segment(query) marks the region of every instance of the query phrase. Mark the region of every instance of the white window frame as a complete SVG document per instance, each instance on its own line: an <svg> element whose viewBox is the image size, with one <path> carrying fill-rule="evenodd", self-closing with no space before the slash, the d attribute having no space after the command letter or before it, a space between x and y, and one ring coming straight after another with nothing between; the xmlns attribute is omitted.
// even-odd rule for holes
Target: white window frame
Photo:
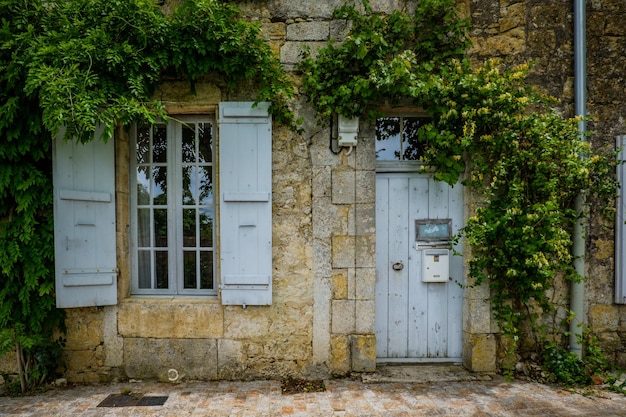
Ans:
<svg viewBox="0 0 626 417"><path fill-rule="evenodd" d="M138 129L135 125L131 131L130 150L130 169L129 173L130 187L130 245L131 267L131 295L167 296L202 296L217 297L218 289L218 283L216 267L218 257L216 241L217 236L216 229L218 223L216 205L216 158L217 127L215 117L208 115L195 115L193 116L178 116L174 119L170 119L166 125L167 144L166 159L167 191L168 195L167 212L168 234L167 238L168 268L168 289L150 288L139 288L138 234L137 169L136 141ZM182 214L185 207L182 203L183 198L182 175L182 129L185 123L210 123L211 129L212 147L211 151L212 159L211 165L213 185L212 212L213 210L212 247L205 249L198 248L198 251L210 251L213 255L212 270L213 284L211 289L184 289L184 281L183 218ZM151 262L153 286L155 278L154 263ZM150 228L152 237L155 222L151 221ZM150 251L154 250L154 242L151 242ZM196 222L196 230L200 225ZM148 206L153 206L152 200Z"/></svg>

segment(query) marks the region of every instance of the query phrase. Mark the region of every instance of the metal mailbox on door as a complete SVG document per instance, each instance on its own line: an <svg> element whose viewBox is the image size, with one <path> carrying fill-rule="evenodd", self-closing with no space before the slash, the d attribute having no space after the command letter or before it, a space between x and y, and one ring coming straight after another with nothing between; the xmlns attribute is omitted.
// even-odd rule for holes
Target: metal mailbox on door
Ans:
<svg viewBox="0 0 626 417"><path fill-rule="evenodd" d="M422 255L422 282L443 283L450 281L450 250L452 234L452 223L451 219L419 219L415 221L415 232L416 250L421 251Z"/></svg>

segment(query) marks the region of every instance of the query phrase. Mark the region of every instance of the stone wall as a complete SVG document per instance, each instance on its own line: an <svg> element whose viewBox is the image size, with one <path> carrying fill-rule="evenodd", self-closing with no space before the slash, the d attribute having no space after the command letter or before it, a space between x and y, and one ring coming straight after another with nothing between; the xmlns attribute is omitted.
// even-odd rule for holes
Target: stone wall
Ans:
<svg viewBox="0 0 626 417"><path fill-rule="evenodd" d="M587 91L588 95L587 108L591 120L588 124L590 135L589 140L595 148L611 152L615 147L615 137L626 133L626 125L624 118L626 111L623 100L625 89L626 68L623 64L626 51L626 35L618 29L615 23L626 17L626 3L606 1L595 1L588 5L587 16ZM586 290L587 322L593 333L598 336L605 351L614 362L622 366L626 365L625 345L626 339L626 306L614 304L615 288L615 271L614 220L603 217L594 201L590 201L590 219L587 240ZM624 221L624 210L616 213L618 221Z"/></svg>
<svg viewBox="0 0 626 417"><path fill-rule="evenodd" d="M228 379L297 377L316 378L375 370L376 363L375 340L375 148L373 127L362 121L358 146L350 153L330 147L333 131L327 121L319 121L307 98L297 95L294 102L297 114L305 119L301 136L275 124L273 139L273 305L265 307L222 307L217 299L203 299L130 297L128 226L128 134L123 128L116 132L119 304L115 306L67 310L67 376L70 381L85 382L107 381L122 378L170 378L169 369L176 369L180 377L192 379ZM562 114L573 115L573 24L571 3L558 0L459 0L459 4L473 24L471 58L478 62L495 56L511 63L536 62L529 79L541 89L563 101ZM612 148L615 134L626 134L623 107L626 41L619 24L626 16L626 4L610 0L588 1L589 114L597 119L589 125L593 132L589 139L598 148ZM332 12L343 0L315 2L285 0L245 1L240 5L246 16L261 23L263 32L287 69L292 71L304 46L314 50L332 39L341 39L347 31L344 22L332 20ZM601 221L592 209L587 247L589 280L586 285L587 320L615 360L625 365L626 308L613 304L613 224ZM484 286L466 290L464 302L464 364L474 371L495 371L497 325L491 320L488 287ZM198 95L192 96L183 84L167 83L158 93L172 112L214 113L220 100L250 100L246 90L227 95L217 82L197 85ZM372 5L378 12L407 7L403 0L371 0ZM469 194L464 201L474 204Z"/></svg>
<svg viewBox="0 0 626 417"><path fill-rule="evenodd" d="M534 0L523 1L501 0L473 0L462 2L473 24L472 38L475 46L471 50L472 58L479 61L496 56L510 63L535 62L529 81L543 91L562 100L561 111L566 116L574 116L574 79L573 2ZM624 97L626 70L626 37L620 24L626 16L626 3L609 0L587 1L587 105L588 114L592 119L588 124L589 140L596 149L614 150L615 136L626 133ZM586 274L588 278L585 285L586 322L599 338L605 350L613 360L622 365L626 364L624 344L626 340L626 307L614 304L614 230L612 220L604 220L591 201L586 250ZM617 213L623 218L624 213Z"/></svg>
<svg viewBox="0 0 626 417"><path fill-rule="evenodd" d="M316 279L328 283L330 290L330 367L333 374L343 374L351 371L370 371L375 368L374 309L375 265L375 195L374 191L375 177L373 133L363 126L359 144L349 156L344 149L336 155L329 149L331 131L327 129L315 137L312 146L312 158L314 173L313 204L314 222L314 262L316 266Z"/></svg>
<svg viewBox="0 0 626 417"><path fill-rule="evenodd" d="M626 134L626 107L624 101L626 89L626 35L621 24L626 18L626 3L607 0L595 0L587 3L588 102L588 111L593 120L589 124L589 128L592 133L590 139L595 147L610 150L614 148L615 136ZM615 362L626 367L626 306L614 304L614 269L615 259L613 222L604 220L592 204L590 226L587 247L589 258L587 269L589 279L586 286L587 291L588 321L593 331L599 338L605 350ZM623 209L616 213L618 221L624 221L624 213Z"/></svg>
<svg viewBox="0 0 626 417"><path fill-rule="evenodd" d="M374 221L374 153L373 132L365 126L365 134L355 152L334 154L328 147L331 128L319 123L313 110L303 97L298 96L295 103L296 113L304 118L304 135L298 135L281 126L273 126L273 305L268 307L222 307L217 299L203 299L130 297L128 246L128 133L120 128L116 138L118 222L119 305L105 308L73 309L68 316L67 376L69 380L91 382L127 377L169 379L169 369L177 369L180 378L201 379L281 378L286 376L312 378L375 370L374 307L375 262ZM243 10L250 19L261 21L264 33L288 70L292 68L305 44L314 48L345 32L344 24L331 20L332 10L342 3L251 2L243 4ZM242 90L226 96L219 83L198 85L196 97L182 83L168 82L156 93L173 113L214 113L220 100L251 100L249 94Z"/></svg>

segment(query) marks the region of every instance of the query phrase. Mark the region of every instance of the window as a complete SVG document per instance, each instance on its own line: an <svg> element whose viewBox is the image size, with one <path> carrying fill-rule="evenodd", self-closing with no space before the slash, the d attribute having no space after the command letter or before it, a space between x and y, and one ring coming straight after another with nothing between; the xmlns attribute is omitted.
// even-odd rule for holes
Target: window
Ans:
<svg viewBox="0 0 626 417"><path fill-rule="evenodd" d="M415 219L415 242L442 242L446 243L451 240L452 232L452 223L451 219Z"/></svg>
<svg viewBox="0 0 626 417"><path fill-rule="evenodd" d="M177 121L136 128L131 147L131 194L132 294L171 295L216 295L214 263L215 255L214 237L215 211L214 195L213 132L214 121L206 117L187 117Z"/></svg>
<svg viewBox="0 0 626 417"><path fill-rule="evenodd" d="M388 117L378 118L376 122L376 159L379 161L418 161L425 151L425 145L418 140L418 132L420 127L432 121L429 117L407 116Z"/></svg>
<svg viewBox="0 0 626 417"><path fill-rule="evenodd" d="M218 282L220 299L222 305L272 305L272 121L268 103L223 102L218 105L220 143L218 156L215 144L216 124L213 118L202 116L186 117L147 127L135 127L131 135L129 173L129 250L116 232L116 195L116 191L115 141L92 141L87 144L56 140L53 154L54 174L55 265L57 305L62 308L117 305L118 254L130 256L130 280L132 295L189 295L218 296ZM219 265L221 278L216 277L217 246L222 254ZM221 178L219 197L215 195L215 179ZM222 210L218 220L214 214L217 204ZM219 221L219 243L214 229Z"/></svg>

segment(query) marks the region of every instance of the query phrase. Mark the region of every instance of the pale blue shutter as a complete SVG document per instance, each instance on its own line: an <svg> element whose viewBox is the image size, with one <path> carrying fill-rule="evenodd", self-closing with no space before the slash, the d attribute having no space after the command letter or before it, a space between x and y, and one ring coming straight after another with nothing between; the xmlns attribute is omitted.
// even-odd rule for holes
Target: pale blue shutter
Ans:
<svg viewBox="0 0 626 417"><path fill-rule="evenodd" d="M115 184L114 143L112 139L105 143L99 140L100 132L96 132L95 139L84 145L73 140L67 141L56 138L53 156L56 290L57 307L62 308L109 305L117 304L116 236L115 231Z"/></svg>
<svg viewBox="0 0 626 417"><path fill-rule="evenodd" d="M272 208L271 196L272 172L272 141L271 118L268 112L268 103L259 103L255 108L249 102L229 102L220 104L219 113L219 134L220 244L221 291L222 305L270 305L272 301Z"/></svg>
<svg viewBox="0 0 626 417"><path fill-rule="evenodd" d="M626 215L626 135L616 137L616 147L619 151L617 160L621 163L617 165L617 177L620 187L617 201L616 222L615 245L615 302L618 304L626 304L626 227L625 223Z"/></svg>

